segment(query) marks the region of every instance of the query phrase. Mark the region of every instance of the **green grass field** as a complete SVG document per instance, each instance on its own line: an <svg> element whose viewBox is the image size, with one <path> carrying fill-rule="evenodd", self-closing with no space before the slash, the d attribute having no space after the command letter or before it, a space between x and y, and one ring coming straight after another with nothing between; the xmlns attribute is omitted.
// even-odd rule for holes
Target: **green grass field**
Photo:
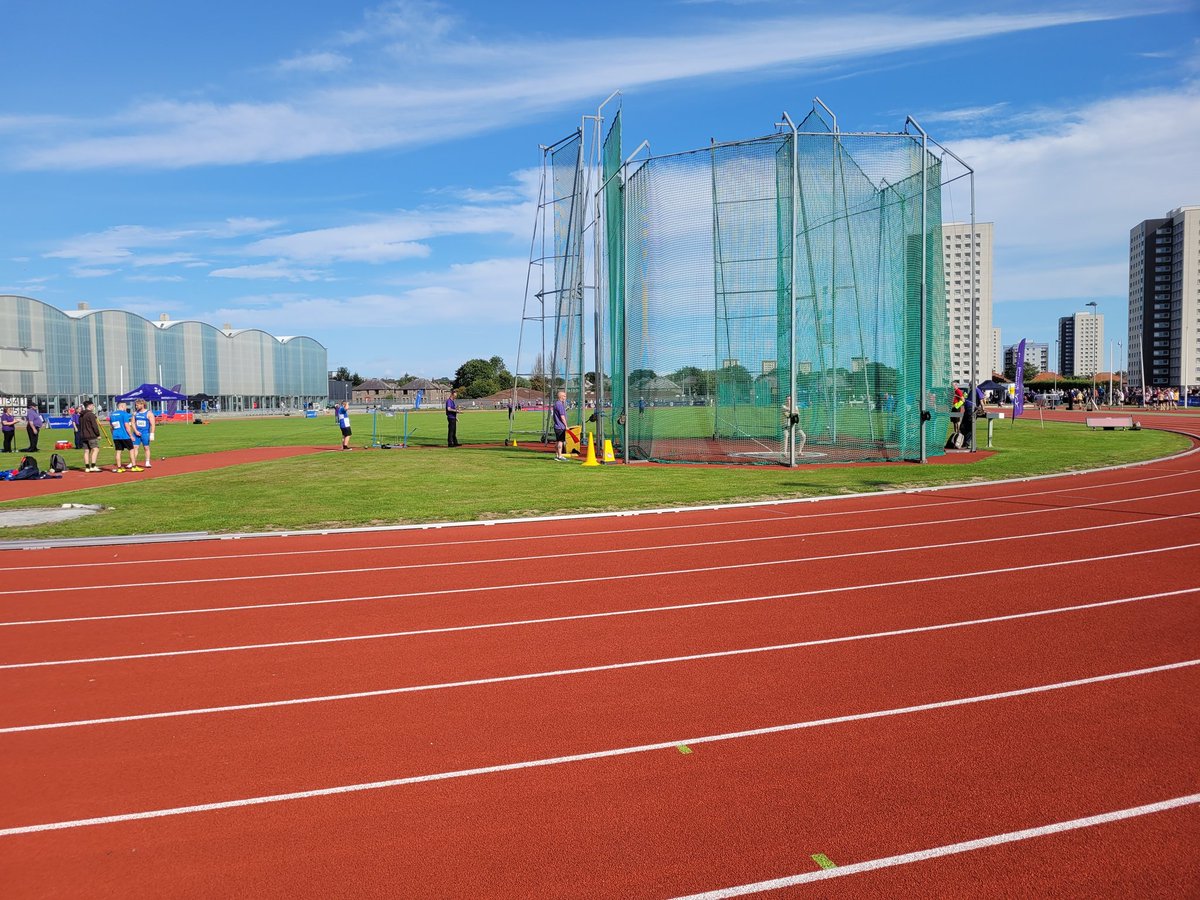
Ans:
<svg viewBox="0 0 1200 900"><path fill-rule="evenodd" d="M53 526L3 529L0 538L69 537L189 531L231 532L487 519L839 494L1044 474L1156 458L1188 447L1185 437L1163 432L1093 432L1077 424L1025 421L997 425L995 456L961 465L898 464L847 468L632 466L590 468L554 462L549 454L501 446L508 429L504 412L470 412L460 416L459 435L463 443L493 443L491 448L445 450L445 422L439 411L410 415L414 449L318 454L270 463L258 463L181 476L83 489L33 500L0 502L0 508L60 505L65 502L100 504L110 508L101 514ZM312 420L300 418L219 421L205 426L163 425L155 443L156 472L160 460L213 450L266 446L337 446L341 439L330 416ZM355 447L370 441L370 417L355 416ZM79 451L64 452L72 467L81 464ZM101 450L101 463L111 465L112 451Z"/></svg>

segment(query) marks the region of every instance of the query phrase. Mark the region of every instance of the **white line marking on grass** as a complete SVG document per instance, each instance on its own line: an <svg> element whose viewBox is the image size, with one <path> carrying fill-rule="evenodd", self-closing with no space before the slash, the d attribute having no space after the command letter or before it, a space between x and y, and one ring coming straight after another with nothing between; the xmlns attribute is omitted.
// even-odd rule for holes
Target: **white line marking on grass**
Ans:
<svg viewBox="0 0 1200 900"><path fill-rule="evenodd" d="M720 900L780 889L816 881L842 877L952 855L1074 830L1108 824L1132 818L1153 814L1200 803L1200 794L1193 794L1139 806L1047 825L1035 827L898 855L808 872L796 875L684 896L676 900Z"/></svg>
<svg viewBox="0 0 1200 900"><path fill-rule="evenodd" d="M611 556L634 553L650 553L666 550L691 550L695 548L810 538L828 538L828 536L951 524L965 524L960 516L927 522L902 522L857 528L844 528L815 532L763 535L756 538L728 538L719 540L687 542L680 544L658 544L646 547L617 547L610 550L586 550L494 559L464 559L447 562L363 566L357 569L323 569L294 572L270 572L264 575L236 575L212 578L181 578L175 581L141 581L121 583L73 584L69 586L26 588L4 591L5 596L21 594L44 594L66 590L145 588L177 587L181 584L215 584L236 581L268 581L289 578L335 577L345 575L360 575L366 572L402 571L413 569L446 569L472 565L495 565L501 563L532 563L547 559ZM1023 510L971 517L970 522L1017 516L1037 516L1047 512L1070 511L1181 496L1200 492L1199 487L1184 491L1170 491L1146 496L1032 510ZM1018 535L955 541L951 544L931 544L900 548L901 551L930 550L954 545L985 544L996 541L1021 539L1028 535ZM1116 524L1144 524L1198 516L1200 511L1187 511L1177 515L1161 516ZM867 556L871 553L888 553L894 550L877 550L808 559L837 559L843 556ZM1104 526L1089 526L1084 528L1065 529L1045 534L1067 534ZM781 562L798 562L792 558Z"/></svg>
<svg viewBox="0 0 1200 900"><path fill-rule="evenodd" d="M0 728L2 734L181 717L361 699L574 675L757 654L933 632L1083 611L1154 599L1170 598L1200 592L1199 587L970 620L764 646L547 671L329 695L179 710L7 727ZM367 636L358 639L381 638L470 629L518 626L559 619L501 623L491 625ZM574 619L657 611L662 610L640 610L623 613L605 613L562 618ZM250 646L223 649L255 649ZM301 643L322 643L327 641L318 640Z"/></svg>
<svg viewBox="0 0 1200 900"><path fill-rule="evenodd" d="M552 766L664 750L675 750L679 744L693 745L721 742L895 716L1031 695L1181 669L1200 665L1200 658L1174 663L1013 690L902 707L695 737L683 737L646 744L466 769L426 774L393 779L191 805L13 827L0 829L0 837L142 820L369 791L422 783Z"/></svg>
<svg viewBox="0 0 1200 900"><path fill-rule="evenodd" d="M829 557L814 557L772 561L620 575L582 577L560 580L425 591L299 601L284 601L240 606L128 613L0 623L4 627L115 620L320 605L475 593L637 579L792 564L871 554L865 552ZM1200 543L1189 543L1090 557L1086 557L1015 566L869 584L842 586L810 591L772 595L754 599L772 599L785 597L804 596L907 585L1024 571L1164 553L1199 547ZM902 549L932 549L927 547ZM958 543L947 546L963 546ZM717 601L721 603L740 601Z"/></svg>
<svg viewBox="0 0 1200 900"><path fill-rule="evenodd" d="M1081 488L1072 486L1053 490L1008 494L995 497L959 499L873 508L797 514L776 513L776 518L757 517L700 523L691 523L556 533L556 539L614 535L760 524L772 525L781 522L854 515L903 511L913 511L966 504L1039 498L1047 495L1073 492ZM115 566L232 560L255 560L267 558L332 554L378 552L396 550L420 550L450 546L482 545L526 541L531 535L517 535L502 537L344 547L189 556L119 560L99 560L91 562L37 565L39 571L80 568L93 569ZM1200 471L1181 470L1175 473L1128 480L1093 486L1088 489L1101 489L1179 477L1183 475L1200 475ZM960 517L950 520L908 523L873 527L879 529L964 521ZM1074 505L1037 510L1033 512L1050 512L1080 508ZM27 571L27 566L14 567L0 567L0 571ZM1096 501L1096 505L1133 501L1125 500ZM1175 495L1168 493L1133 499L1147 499ZM794 534L774 537L805 536L809 532L799 532ZM972 516L973 520L995 516ZM830 531L810 534L842 533Z"/></svg>

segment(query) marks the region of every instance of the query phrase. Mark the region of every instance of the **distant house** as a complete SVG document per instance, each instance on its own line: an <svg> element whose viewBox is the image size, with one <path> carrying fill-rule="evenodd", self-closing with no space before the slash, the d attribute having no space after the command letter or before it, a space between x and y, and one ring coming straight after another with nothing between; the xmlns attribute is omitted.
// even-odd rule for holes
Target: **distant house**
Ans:
<svg viewBox="0 0 1200 900"><path fill-rule="evenodd" d="M682 390L680 386L669 379L662 377L657 377L644 382L638 391L648 399L665 400L673 400L682 396Z"/></svg>
<svg viewBox="0 0 1200 900"><path fill-rule="evenodd" d="M516 404L524 407L542 405L545 401L545 396L543 392L527 388L516 388ZM514 389L507 389L474 401L482 406L492 406L505 409L514 398Z"/></svg>
<svg viewBox="0 0 1200 900"><path fill-rule="evenodd" d="M372 378L353 388L352 397L354 403L376 404L386 400L391 401L395 400L396 389L394 383L379 379Z"/></svg>
<svg viewBox="0 0 1200 900"><path fill-rule="evenodd" d="M451 389L448 385L421 378L415 378L396 387L396 398L399 403L406 405L415 405L416 398L418 391L422 392L421 407L443 405Z"/></svg>

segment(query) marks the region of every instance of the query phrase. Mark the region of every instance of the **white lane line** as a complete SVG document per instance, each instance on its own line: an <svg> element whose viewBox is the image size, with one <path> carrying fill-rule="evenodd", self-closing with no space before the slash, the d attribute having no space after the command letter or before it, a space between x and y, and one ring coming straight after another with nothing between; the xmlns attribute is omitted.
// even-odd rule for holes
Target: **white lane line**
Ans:
<svg viewBox="0 0 1200 900"><path fill-rule="evenodd" d="M730 538L708 541L686 541L681 544L660 544L644 547L615 547L608 550L585 550L534 554L530 556L493 559L460 559L453 562L411 563L366 566L356 569L322 569L293 572L270 572L264 575L236 575L212 578L180 578L174 581L138 581L119 583L74 584L70 586L23 588L2 592L5 596L99 589L176 587L182 584L214 584L236 581L270 581L284 578L336 577L346 575L360 575L366 572L401 571L416 569L449 569L459 566L541 562L547 559L561 560L576 557L596 557L635 553L650 553L666 550L692 550L700 548L807 538L825 538L829 536L953 524L957 526L991 519L1042 515L1048 512L1072 511L1181 496L1200 492L1200 486L1186 491L1168 491L1145 496L1030 510L1022 510L971 517L969 521L959 516L926 522L902 522L856 528L842 528L817 532L761 535L756 538ZM1176 518L1187 518L1200 515L1200 510L1171 516L1155 516L1137 523L1160 522ZM924 547L933 550L947 545L931 544ZM988 542L1004 538L989 538L972 542ZM1065 529L1063 534L1086 529ZM959 545L973 541L954 541ZM919 550L919 546L904 550Z"/></svg>
<svg viewBox="0 0 1200 900"><path fill-rule="evenodd" d="M827 557L814 557L618 575L581 577L559 580L436 590L269 603L238 606L142 612L0 623L6 627L129 619L321 605L480 593L505 590L550 587L657 577L784 565L875 554L882 551L866 551ZM793 594L771 595L776 597L802 596L908 585L1040 569L1175 552L1200 546L1198 542L1102 555L991 569L859 585L842 586ZM927 547L905 548L889 552L918 549L935 549ZM964 546L967 542L958 542L946 546Z"/></svg>
<svg viewBox="0 0 1200 900"><path fill-rule="evenodd" d="M892 554L1022 540L1118 528L1135 527L1145 523L1145 519L1126 522L1036 533L1022 533L992 538L953 541L943 544L896 548L873 551L855 551L847 553L808 557L797 560L778 560L769 564L788 564L836 560L866 556ZM208 652L221 652L230 649L281 647L369 639L374 635L353 635L339 637L245 645L229 648L198 648L176 651L150 652L139 654L6 664L0 665L0 670L62 664L189 655ZM81 619L60 620L26 620L11 622L0 622L0 627L76 622ZM1156 518L1155 522L1168 521L1175 518L1190 518L1190 514ZM689 608L685 605L677 608Z"/></svg>
<svg viewBox="0 0 1200 900"><path fill-rule="evenodd" d="M6 727L0 728L0 734L16 733L221 713L371 698L519 681L523 681L765 653L925 633L1084 611L1154 599L1170 598L1200 592L1200 587L1179 590L949 623L764 646L547 671L365 691L239 704ZM473 628L523 625L530 623L514 622L488 626L469 626ZM563 618L586 618L616 614L606 613ZM409 632L398 635L428 633L429 632ZM251 649L246 646L228 649Z"/></svg>
<svg viewBox="0 0 1200 900"><path fill-rule="evenodd" d="M892 856L743 885L683 896L675 900L720 900L781 889L811 882L853 875L1001 845L1163 812L1200 803L1200 794L1192 794L1153 803L1095 815Z"/></svg>
<svg viewBox="0 0 1200 900"><path fill-rule="evenodd" d="M1052 494L1070 493L1082 488L1074 486L1045 491L1015 493L986 498L957 499L927 503L914 503L870 509L840 510L792 515L779 513L776 518L755 517L714 522L693 523L555 533L555 539L705 528L715 528L738 525L767 524L797 520L900 511L915 511L946 506L1037 498ZM93 569L116 566L251 559L397 550L421 550L440 547L519 542L529 539L530 534L502 537L348 547L206 555L52 564L36 566L39 571L80 568ZM1198 470L1179 470L1170 474L1158 475L1092 486L1087 489L1102 489L1190 475L1200 475ZM0 567L0 571L27 571L27 566L15 567ZM1037 512L1072 509L1077 507L1063 506ZM908 523L914 525L936 523ZM961 517L951 521L963 521Z"/></svg>
<svg viewBox="0 0 1200 900"><path fill-rule="evenodd" d="M935 710L1025 696L1188 668L1200 665L1200 658L1174 663L994 693L964 697L922 704L696 737L679 737L659 742L501 764L376 781L191 805L44 823L0 829L1 837L143 820L391 788L399 786L552 766L664 750L674 750L681 744L690 746L728 741Z"/></svg>

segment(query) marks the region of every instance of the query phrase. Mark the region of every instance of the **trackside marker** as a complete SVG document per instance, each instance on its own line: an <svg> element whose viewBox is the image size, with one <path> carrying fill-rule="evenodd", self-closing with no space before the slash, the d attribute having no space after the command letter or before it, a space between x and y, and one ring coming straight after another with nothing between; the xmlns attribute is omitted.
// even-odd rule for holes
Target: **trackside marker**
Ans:
<svg viewBox="0 0 1200 900"><path fill-rule="evenodd" d="M909 853L749 884L736 886L680 897L675 900L719 900L776 890L815 881L835 878L947 856L1068 831L1101 825L1200 803L1200 794L1192 794L1163 801L1097 815L977 839Z"/></svg>
<svg viewBox="0 0 1200 900"><path fill-rule="evenodd" d="M683 741L673 740L471 768L277 794L248 797L183 806L19 826L0 829L0 837L137 821L387 789L408 785L465 778L626 756L700 743L715 743L897 716L1032 695L1200 666L1200 658L1157 666L988 694L970 696L918 705L880 710L695 737ZM770 889L746 886L696 897L730 897ZM809 875L850 874L855 866L846 866ZM1200 795L1192 795L1186 802L1200 802ZM778 886L800 882L784 880ZM808 880L805 876L794 876L801 881ZM1180 806L1185 802L1167 801Z"/></svg>
<svg viewBox="0 0 1200 900"><path fill-rule="evenodd" d="M678 750L681 754L688 755L693 753L692 749L685 744L680 744L676 746Z"/></svg>
<svg viewBox="0 0 1200 900"><path fill-rule="evenodd" d="M823 870L836 868L836 864L823 853L818 853L811 856L812 860Z"/></svg>

